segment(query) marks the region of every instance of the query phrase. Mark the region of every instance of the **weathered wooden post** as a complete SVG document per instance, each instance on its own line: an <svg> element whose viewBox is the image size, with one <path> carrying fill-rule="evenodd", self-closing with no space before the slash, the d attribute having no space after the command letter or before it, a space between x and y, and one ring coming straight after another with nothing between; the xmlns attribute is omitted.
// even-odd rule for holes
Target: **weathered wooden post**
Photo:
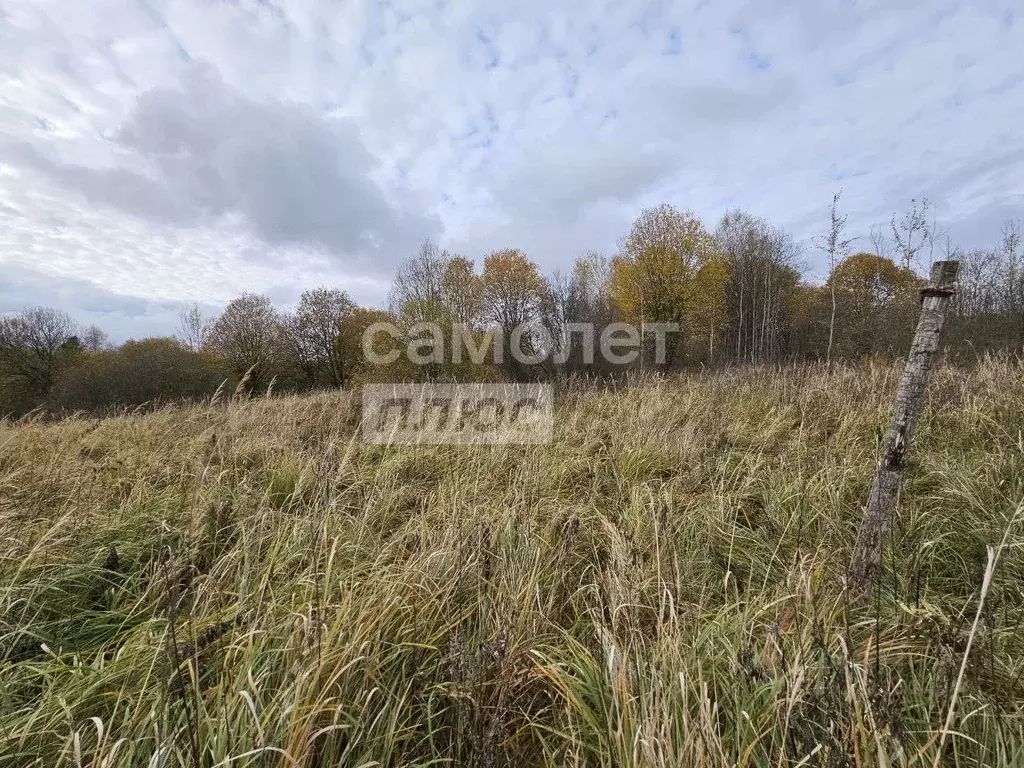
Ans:
<svg viewBox="0 0 1024 768"><path fill-rule="evenodd" d="M948 303L954 292L954 284L960 265L958 261L940 261L933 265L929 285L921 289L922 304L917 327L897 395L891 422L883 444L881 454L856 543L849 573L849 588L860 595L878 583L882 570L884 542L893 515L916 420L922 405L933 358L938 349Z"/></svg>

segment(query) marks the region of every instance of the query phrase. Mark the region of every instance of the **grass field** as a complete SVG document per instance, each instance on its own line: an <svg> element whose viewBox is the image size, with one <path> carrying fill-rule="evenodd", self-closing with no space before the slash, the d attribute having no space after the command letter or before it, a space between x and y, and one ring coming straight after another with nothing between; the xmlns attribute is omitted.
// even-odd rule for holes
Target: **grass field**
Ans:
<svg viewBox="0 0 1024 768"><path fill-rule="evenodd" d="M572 390L559 398L553 444L538 446L370 446L358 441L355 401L345 394L257 400L97 419L0 424L0 765L81 766L795 766L1024 765L1024 367L990 360L969 371L942 368L933 377L879 591L858 602L844 596L843 580L900 367L754 369L642 382L616 391Z"/></svg>

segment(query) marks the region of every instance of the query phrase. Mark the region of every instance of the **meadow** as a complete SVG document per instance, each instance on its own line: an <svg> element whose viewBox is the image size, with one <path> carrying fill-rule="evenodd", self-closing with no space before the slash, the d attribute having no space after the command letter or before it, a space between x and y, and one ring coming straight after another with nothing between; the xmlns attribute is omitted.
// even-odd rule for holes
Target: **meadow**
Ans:
<svg viewBox="0 0 1024 768"><path fill-rule="evenodd" d="M878 590L858 599L843 589L847 567L901 367L898 363L737 369L640 380L619 387L571 386L559 392L553 443L533 446L377 446L360 442L358 392L284 396L47 421L37 416L0 423L0 766L750 766L1024 766L1024 366L992 358L969 368L942 366L933 375Z"/></svg>

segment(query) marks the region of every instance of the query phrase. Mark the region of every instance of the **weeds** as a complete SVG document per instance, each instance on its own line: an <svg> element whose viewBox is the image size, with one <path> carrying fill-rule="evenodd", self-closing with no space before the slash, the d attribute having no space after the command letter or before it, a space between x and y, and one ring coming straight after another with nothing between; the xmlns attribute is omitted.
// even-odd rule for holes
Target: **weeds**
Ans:
<svg viewBox="0 0 1024 768"><path fill-rule="evenodd" d="M899 367L749 369L639 381L613 389L566 388L556 414L555 441L546 446L376 446L359 443L357 405L349 393L251 399L240 393L205 406L163 408L99 420L3 422L0 431L0 766L324 766L332 765L606 766L981 766L1014 764L1024 747L1024 550L1024 369L991 359L973 370L936 370L879 590L871 599L851 603L842 583Z"/></svg>

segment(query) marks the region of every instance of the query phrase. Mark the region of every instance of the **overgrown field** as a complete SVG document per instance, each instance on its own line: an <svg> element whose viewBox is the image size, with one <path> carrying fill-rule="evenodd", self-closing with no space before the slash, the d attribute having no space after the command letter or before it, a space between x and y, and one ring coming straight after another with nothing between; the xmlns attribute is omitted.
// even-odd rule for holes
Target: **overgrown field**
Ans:
<svg viewBox="0 0 1024 768"><path fill-rule="evenodd" d="M540 446L370 446L358 440L355 400L344 394L258 400L110 418L0 424L0 766L437 766L725 766L1024 765L1024 368L991 360L972 370L937 370L919 428L881 589L861 601L844 597L843 580L900 368L896 366L738 371L643 382L613 391L573 390L560 397L553 444Z"/></svg>

